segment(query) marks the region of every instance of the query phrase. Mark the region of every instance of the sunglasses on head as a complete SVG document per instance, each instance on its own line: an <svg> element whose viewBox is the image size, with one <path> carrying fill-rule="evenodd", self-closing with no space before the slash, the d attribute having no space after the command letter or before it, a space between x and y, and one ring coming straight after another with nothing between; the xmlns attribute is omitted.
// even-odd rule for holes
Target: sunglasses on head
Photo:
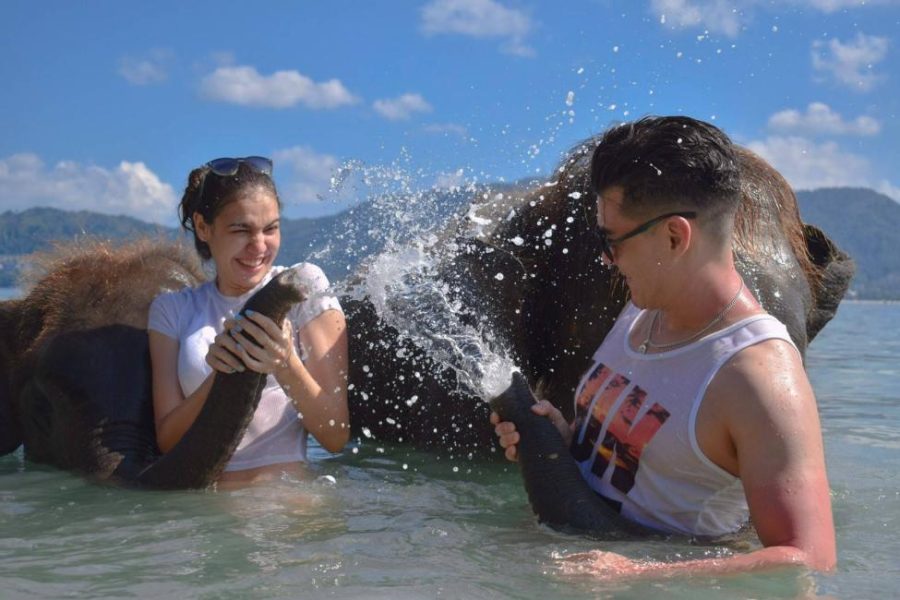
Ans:
<svg viewBox="0 0 900 600"><path fill-rule="evenodd" d="M259 156L250 156L241 158L222 157L207 162L205 166L213 173L219 176L234 176L238 171L240 164L245 164L253 170L259 173L271 176L273 169L273 163L271 159Z"/></svg>
<svg viewBox="0 0 900 600"><path fill-rule="evenodd" d="M683 211L666 213L653 218L622 235L615 238L609 237L608 233L602 229L595 230L600 241L602 253L607 257L610 262L614 262L613 251L614 247L628 239L645 232L666 219L677 216L687 219L692 219L697 217L697 213L693 211Z"/></svg>
<svg viewBox="0 0 900 600"><path fill-rule="evenodd" d="M241 164L245 164L255 172L271 177L273 170L273 163L271 159L259 156L247 156L249 157L238 158L224 157L211 160L204 165L209 169L203 176L198 193L198 198L203 198L203 195L208 174L212 173L218 176L225 177L234 176L238 171Z"/></svg>

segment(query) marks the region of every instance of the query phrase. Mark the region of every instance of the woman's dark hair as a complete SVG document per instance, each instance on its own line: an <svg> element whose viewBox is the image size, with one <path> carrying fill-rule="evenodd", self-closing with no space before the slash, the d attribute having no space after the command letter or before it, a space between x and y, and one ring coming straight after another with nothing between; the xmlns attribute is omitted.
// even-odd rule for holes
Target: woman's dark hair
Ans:
<svg viewBox="0 0 900 600"><path fill-rule="evenodd" d="M191 171L179 208L182 228L192 233L196 250L202 259L208 260L212 257L208 244L199 239L194 228L193 216L196 212L210 225L226 205L254 188L261 188L273 195L280 209L282 205L271 177L243 163L239 163L237 172L233 175L227 176L218 175L205 165Z"/></svg>
<svg viewBox="0 0 900 600"><path fill-rule="evenodd" d="M591 189L596 195L613 186L621 186L624 194L623 211L630 215L643 216L653 213L681 210L696 210L702 220L719 225L724 230L731 230L730 221L740 203L741 193L740 171L733 144L724 132L711 124L684 116L650 116L614 127L604 133L594 152L591 163Z"/></svg>

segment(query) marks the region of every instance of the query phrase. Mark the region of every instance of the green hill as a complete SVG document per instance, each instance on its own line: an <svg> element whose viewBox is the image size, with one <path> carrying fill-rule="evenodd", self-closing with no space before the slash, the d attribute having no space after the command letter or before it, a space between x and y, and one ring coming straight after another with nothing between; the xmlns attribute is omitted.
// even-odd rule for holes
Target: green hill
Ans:
<svg viewBox="0 0 900 600"><path fill-rule="evenodd" d="M70 212L52 208L34 208L17 213L10 211L0 214L0 255L23 255L49 248L54 241L69 241L84 237L99 237L118 240L158 235L172 236L176 235L175 230L144 222L130 217L105 215L86 211Z"/></svg>
<svg viewBox="0 0 900 600"><path fill-rule="evenodd" d="M378 203L368 202L339 214L312 219L281 219L282 241L278 263L289 264L309 260L321 267L332 280L341 279L354 269L361 259L380 250L389 238L403 240L404 231L414 224L442 222L468 199L466 194L439 192L416 198L421 213L413 215L406 199L398 196L381 198ZM84 238L124 241L145 237L177 239L183 235L182 230L147 223L130 217L104 215L85 211L72 212L49 208L33 208L17 213L9 211L0 214L0 287L16 287L22 258L33 252L51 249L55 242L69 242Z"/></svg>
<svg viewBox="0 0 900 600"><path fill-rule="evenodd" d="M10 211L0 214L0 287L14 287L18 276L20 258L33 252L50 249L55 241L68 242L84 237L121 240L160 236L173 237L177 235L177 231L124 216L113 216L84 211L73 212L50 208L33 208L18 213Z"/></svg>
<svg viewBox="0 0 900 600"><path fill-rule="evenodd" d="M857 274L850 289L855 297L863 299L900 299L900 204L872 190L857 188L827 188L798 193L801 215L805 221L819 226L857 262ZM404 228L411 222L441 222L462 205L467 197L463 194L438 194L423 200L414 215L403 199L396 199L396 206L383 202L378 206L368 203L336 215L312 219L283 219L282 224L282 245L279 262L285 265L309 259L321 266L332 280L343 278L363 258L381 249L389 236L402 242ZM150 224L131 218L103 215L84 211L70 212L46 208L34 208L19 213L7 212L0 214L0 287L15 287L19 262L23 256L35 251L49 249L54 241L71 241L83 236L120 240L150 236L179 237L179 230Z"/></svg>
<svg viewBox="0 0 900 600"><path fill-rule="evenodd" d="M900 299L900 204L888 197L869 189L857 188L825 188L817 190L797 193L802 219L819 227L856 261L857 269L851 288L858 298L871 299Z"/></svg>

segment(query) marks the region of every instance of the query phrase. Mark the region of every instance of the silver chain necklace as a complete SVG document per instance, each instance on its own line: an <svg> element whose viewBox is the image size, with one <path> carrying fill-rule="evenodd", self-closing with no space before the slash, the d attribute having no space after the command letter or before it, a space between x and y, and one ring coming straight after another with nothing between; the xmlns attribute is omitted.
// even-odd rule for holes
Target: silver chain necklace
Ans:
<svg viewBox="0 0 900 600"><path fill-rule="evenodd" d="M710 322L697 332L686 338L675 342L664 344L660 344L654 343L651 339L654 328L656 328L659 320L660 311L656 310L645 340L638 346L637 351L642 354L646 354L649 348L653 348L657 350L665 350L684 345L700 337L721 321L734 306L739 298L744 289L744 283L742 279L740 286L736 294L732 299Z"/></svg>

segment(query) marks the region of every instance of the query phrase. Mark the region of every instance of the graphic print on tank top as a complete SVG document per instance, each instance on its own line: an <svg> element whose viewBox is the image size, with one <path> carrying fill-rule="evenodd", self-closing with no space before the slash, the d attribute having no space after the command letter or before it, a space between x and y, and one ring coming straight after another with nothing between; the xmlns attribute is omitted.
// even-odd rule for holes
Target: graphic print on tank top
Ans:
<svg viewBox="0 0 900 600"><path fill-rule="evenodd" d="M643 450L671 414L657 402L649 403L647 392L624 376L598 362L576 397L576 431L571 450L573 457L580 463L591 461L590 472L599 479L605 478L608 469L613 469L609 476L609 482L625 495L633 488ZM641 411L645 404L649 409Z"/></svg>

